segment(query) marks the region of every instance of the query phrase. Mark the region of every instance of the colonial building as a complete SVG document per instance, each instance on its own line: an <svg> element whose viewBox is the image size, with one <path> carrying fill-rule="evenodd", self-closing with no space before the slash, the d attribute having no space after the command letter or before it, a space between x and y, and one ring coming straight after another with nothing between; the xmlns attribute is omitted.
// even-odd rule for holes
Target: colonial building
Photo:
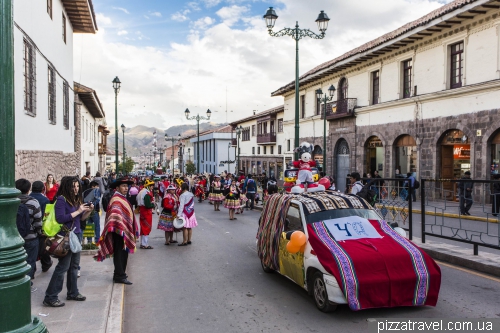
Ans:
<svg viewBox="0 0 500 333"><path fill-rule="evenodd" d="M331 84L336 87L336 100L327 105L326 116L329 123L327 150L327 172L337 177L340 190L345 184L341 182L349 171L364 173L378 171L384 177L393 177L398 173L415 172L418 177L447 179L460 177L466 170L471 170L474 179L489 179L491 174L499 173L500 147L500 2L491 0L456 0L416 20L314 68L300 77L300 89L301 139L316 143L321 131L304 130L302 124L320 119L323 109L316 101L316 89L320 88L325 92ZM294 120L294 81L271 94L284 97L285 125Z"/></svg>
<svg viewBox="0 0 500 333"><path fill-rule="evenodd" d="M33 180L44 180L49 172L59 179L65 175L81 174L81 164L77 137L79 137L80 118L75 116L75 109L73 89L73 33L96 33L97 26L91 0L64 1L60 0L37 1L17 0L14 5L14 22L15 112L16 178L24 177Z"/></svg>
<svg viewBox="0 0 500 333"><path fill-rule="evenodd" d="M227 172L234 173L235 163L235 149L232 144L232 126L226 125L219 128L201 132L199 136L199 148L200 170L196 172L206 172L219 174L226 170ZM194 136L188 141L193 145L193 149L191 153L192 160L195 166L197 166L197 160L198 156L197 152L198 140L198 136ZM232 163L228 163L228 161L232 161Z"/></svg>
<svg viewBox="0 0 500 333"><path fill-rule="evenodd" d="M75 101L75 117L80 120L79 135L75 136L76 146L80 148L80 175L84 175L87 171L94 175L98 171L104 174L105 168L103 162L105 159L106 145L108 130L106 130L105 114L97 94L94 90L74 81Z"/></svg>
<svg viewBox="0 0 500 333"><path fill-rule="evenodd" d="M246 173L261 174L264 172L269 176L273 176L277 179L283 179L283 172L285 168L285 164L291 161L293 153L293 138L284 128L284 117L285 113L283 105L270 109L239 120L230 124L235 129L241 126L240 135L233 139L233 145L238 147L240 164L239 169Z"/></svg>

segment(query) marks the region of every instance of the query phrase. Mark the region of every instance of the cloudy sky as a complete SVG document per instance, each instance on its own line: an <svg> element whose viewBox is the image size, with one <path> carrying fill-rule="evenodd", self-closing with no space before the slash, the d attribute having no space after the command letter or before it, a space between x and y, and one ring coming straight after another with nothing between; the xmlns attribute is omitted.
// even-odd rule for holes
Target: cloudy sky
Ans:
<svg viewBox="0 0 500 333"><path fill-rule="evenodd" d="M95 89L107 113L109 126L114 124L114 93L111 82L116 75L121 79L122 86L119 96L119 122L127 126L144 125L162 128L186 123L183 110L190 108L192 115L199 113L204 115L208 108L213 111L212 121L219 122L231 121L251 115L253 110L262 111L283 103L282 97L270 97L271 92L294 80L295 69L295 43L291 37L269 37L262 17L269 6L273 6L279 16L274 31L295 25L296 20L300 26L318 32L315 20L321 10L325 10L331 20L324 40L304 39L300 41L300 74L318 65L421 16L451 1L447 0L202 0L187 1L175 0L93 0L99 31L96 35L74 34L74 80Z"/></svg>

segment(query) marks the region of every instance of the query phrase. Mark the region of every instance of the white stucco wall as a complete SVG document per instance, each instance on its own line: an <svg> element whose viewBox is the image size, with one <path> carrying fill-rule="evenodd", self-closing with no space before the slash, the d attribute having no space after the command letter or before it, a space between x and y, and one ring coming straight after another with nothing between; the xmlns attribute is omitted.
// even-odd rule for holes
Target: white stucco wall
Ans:
<svg viewBox="0 0 500 333"><path fill-rule="evenodd" d="M81 109L81 134L80 138L81 146L81 174L84 175L88 168L92 176L98 171L102 172L105 170L99 170L98 141L98 127L101 122L104 122L100 119L95 119L83 103ZM122 141L122 133L120 129L119 136L119 140Z"/></svg>
<svg viewBox="0 0 500 333"><path fill-rule="evenodd" d="M234 173L235 163L229 165L229 170L227 164L220 166L220 161L235 160L235 148L231 147L228 151L228 146L231 141L231 133L211 133L200 136L200 164L199 162L201 172L207 172L219 174L225 170L231 171L229 172ZM191 153L192 160L196 168L197 164L197 145L198 137L190 138L190 141L193 146Z"/></svg>
<svg viewBox="0 0 500 333"><path fill-rule="evenodd" d="M39 50L36 54L36 116L34 117L25 114L24 107L24 78L23 41L24 35L19 28L14 27L15 105L15 150L54 150L68 152L74 152L74 95L71 89L73 85L73 32L71 24L66 15L66 44L62 37L62 14L64 10L62 3L58 0L53 1L52 20L48 14L45 1L15 0L14 5L14 19L16 23L31 39ZM48 118L48 63L41 53L49 60L60 75L56 75L56 124L50 124ZM70 87L69 94L69 129L64 129L63 122L63 78L67 81Z"/></svg>

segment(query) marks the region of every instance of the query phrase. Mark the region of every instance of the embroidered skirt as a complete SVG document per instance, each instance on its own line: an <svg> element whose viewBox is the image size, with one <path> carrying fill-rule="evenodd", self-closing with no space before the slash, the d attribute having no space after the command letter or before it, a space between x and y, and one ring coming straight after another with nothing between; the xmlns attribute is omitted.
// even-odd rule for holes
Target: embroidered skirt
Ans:
<svg viewBox="0 0 500 333"><path fill-rule="evenodd" d="M174 216L173 216L171 211L169 210L163 209L162 213L160 214L157 229L163 230L169 232L177 232L181 230L174 228L173 224Z"/></svg>
<svg viewBox="0 0 500 333"><path fill-rule="evenodd" d="M210 193L209 196L208 200L212 202L223 202L224 200L224 195L221 193L217 193L213 192L215 193Z"/></svg>
<svg viewBox="0 0 500 333"><path fill-rule="evenodd" d="M238 199L227 199L227 197L224 201L224 207L230 209L236 209L241 207L240 200Z"/></svg>

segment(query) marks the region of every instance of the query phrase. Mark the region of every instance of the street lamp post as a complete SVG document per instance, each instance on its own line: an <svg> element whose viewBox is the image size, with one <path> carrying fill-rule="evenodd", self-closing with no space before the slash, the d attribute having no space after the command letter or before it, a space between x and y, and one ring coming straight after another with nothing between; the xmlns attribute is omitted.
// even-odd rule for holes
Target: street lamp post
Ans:
<svg viewBox="0 0 500 333"><path fill-rule="evenodd" d="M335 88L332 84L328 89L329 97L325 92L324 96L321 88L317 89L316 92L316 96L318 100L320 103L324 103L323 117L324 123L323 144L323 163L322 170L325 174L326 176L326 106L327 102L331 101L333 98L335 92Z"/></svg>
<svg viewBox="0 0 500 333"><path fill-rule="evenodd" d="M184 174L183 157L183 146L184 146L182 142L180 142L179 145L178 158L178 162L181 175Z"/></svg>
<svg viewBox="0 0 500 333"><path fill-rule="evenodd" d="M0 155L2 159L0 173L0 232L0 332L48 332L42 321L37 316L31 316L31 305L30 278L26 274L32 269L26 262L27 255L23 247L24 241L20 236L16 226L16 216L20 201L17 197L21 194L15 187L15 121L14 64L13 0L0 0L0 76L2 80L0 87Z"/></svg>
<svg viewBox="0 0 500 333"><path fill-rule="evenodd" d="M298 21L297 20L295 28L285 28L277 32L273 32L272 30L278 17L273 7L269 7L269 8L264 16L268 30L270 36L274 37L291 36L296 42L296 55L295 78L295 136L294 143L295 147L299 147L299 80L299 40L305 37L308 37L316 39L323 39L328 26L328 21L330 20L325 12L321 11L316 20L320 34L317 34L308 29L299 29ZM298 159L298 153L295 153L295 158Z"/></svg>
<svg viewBox="0 0 500 333"><path fill-rule="evenodd" d="M186 119L189 120L193 120L193 119L197 121L197 149L196 147L197 155L197 171L199 174L200 170L199 165L200 161L199 156L199 138L200 140L199 131L199 124L200 120L210 120L211 112L209 109L205 112L207 117L200 116L198 113L196 116L190 117L189 118L190 112L188 108L186 108L185 113Z"/></svg>
<svg viewBox="0 0 500 333"><path fill-rule="evenodd" d="M227 159L228 169L228 173L232 173L230 171L230 148L232 147L232 143L230 141L228 144L228 155Z"/></svg>
<svg viewBox="0 0 500 333"><path fill-rule="evenodd" d="M115 92L115 172L118 173L118 130L117 109L117 96L119 92L121 84L121 82L117 76L113 79L112 84L113 82L113 88Z"/></svg>
<svg viewBox="0 0 500 333"><path fill-rule="evenodd" d="M241 125L238 127L236 127L237 143L237 163L238 173L241 169L240 164L240 149L239 147L240 137L243 129ZM236 174L236 170L235 168L235 172Z"/></svg>
<svg viewBox="0 0 500 333"><path fill-rule="evenodd" d="M188 159L191 163L192 161L190 159L190 148L188 148Z"/></svg>
<svg viewBox="0 0 500 333"><path fill-rule="evenodd" d="M125 128L124 124L121 125L122 133L122 143L123 147L122 162L122 167L123 175L126 175L125 160L125 140L124 138Z"/></svg>
<svg viewBox="0 0 500 333"><path fill-rule="evenodd" d="M171 147L171 157L172 167L171 171L173 175L174 173L174 146L175 142L180 140L181 138L181 134L179 133L177 137L172 136L168 136L167 132L165 130L165 141L170 141L172 142Z"/></svg>

